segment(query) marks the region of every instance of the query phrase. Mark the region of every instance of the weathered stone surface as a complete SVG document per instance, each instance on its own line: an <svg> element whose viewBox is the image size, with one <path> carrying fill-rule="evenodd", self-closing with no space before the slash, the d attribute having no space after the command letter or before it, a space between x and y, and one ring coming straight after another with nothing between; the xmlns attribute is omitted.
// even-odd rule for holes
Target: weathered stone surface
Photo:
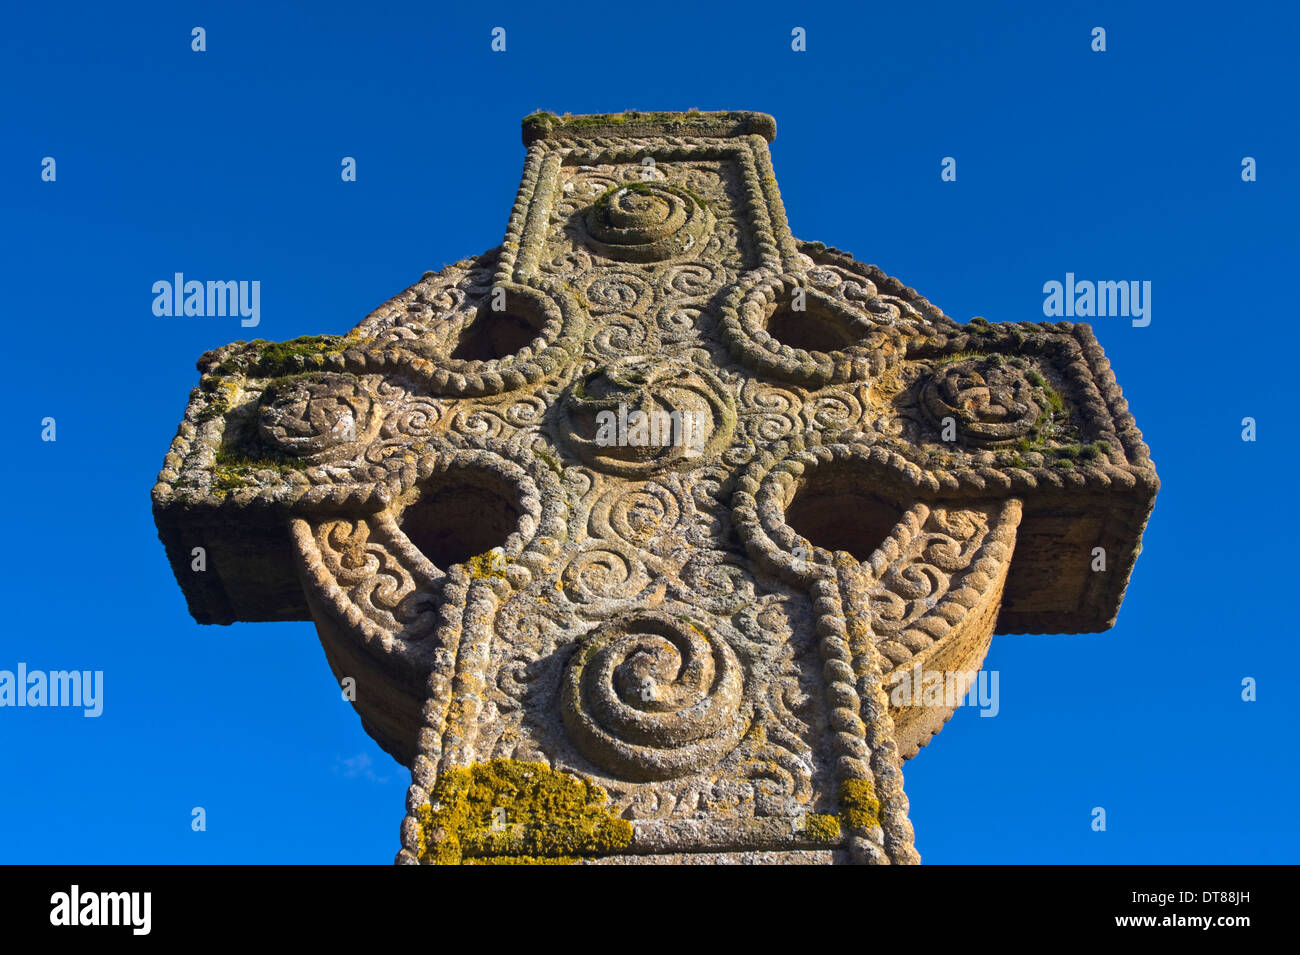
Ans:
<svg viewBox="0 0 1300 955"><path fill-rule="evenodd" d="M1158 485L1151 460L1090 329L1072 324L958 324L907 286L844 253L791 237L767 151L776 123L760 113L529 117L524 175L502 246L424 277L342 337L230 344L200 359L202 375L153 493L157 526L196 621L313 619L335 674L356 680L356 708L369 734L413 772L398 861L583 859L596 862L916 862L899 765L940 729L952 706L890 706L887 688L904 672L977 670L995 632L1088 632L1114 623ZM564 818L540 810L558 792L567 800ZM191 571L191 549L207 548L207 571ZM1106 550L1106 571L1092 570L1096 547Z"/></svg>

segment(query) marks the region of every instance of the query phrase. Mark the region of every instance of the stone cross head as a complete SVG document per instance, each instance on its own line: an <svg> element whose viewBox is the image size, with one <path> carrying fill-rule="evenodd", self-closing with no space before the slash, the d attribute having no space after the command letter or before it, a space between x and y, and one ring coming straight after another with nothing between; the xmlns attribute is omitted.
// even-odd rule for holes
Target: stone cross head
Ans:
<svg viewBox="0 0 1300 955"><path fill-rule="evenodd" d="M764 113L632 113L525 119L523 175L502 245L422 278L343 336L234 344L210 352L152 496L157 526L193 617L201 623L312 619L333 670L373 739L412 771L398 862L917 862L900 768L952 715L997 632L1091 632L1114 624L1158 485L1148 451L1087 324L955 322L903 283L834 249L792 237L767 150L776 124Z"/></svg>

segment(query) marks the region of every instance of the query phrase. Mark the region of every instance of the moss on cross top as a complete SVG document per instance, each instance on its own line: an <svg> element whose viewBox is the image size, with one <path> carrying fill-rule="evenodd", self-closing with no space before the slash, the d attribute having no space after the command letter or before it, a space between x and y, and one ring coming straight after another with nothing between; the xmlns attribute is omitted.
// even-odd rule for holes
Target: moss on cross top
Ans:
<svg viewBox="0 0 1300 955"><path fill-rule="evenodd" d="M242 349L234 350L212 370L217 375L247 374L262 377L276 377L326 368L325 356L342 353L345 349L368 344L370 340L362 338L354 332L346 336L328 335L305 336L282 342L255 341L247 343Z"/></svg>
<svg viewBox="0 0 1300 955"><path fill-rule="evenodd" d="M776 136L776 120L764 113L745 111L704 111L692 109L687 111L666 111L646 112L631 110L615 113L571 115L567 113L560 115L546 111L537 111L522 120L523 140L526 146L543 139L588 138L604 136L638 137L686 135L690 136L723 137L759 135L771 142Z"/></svg>

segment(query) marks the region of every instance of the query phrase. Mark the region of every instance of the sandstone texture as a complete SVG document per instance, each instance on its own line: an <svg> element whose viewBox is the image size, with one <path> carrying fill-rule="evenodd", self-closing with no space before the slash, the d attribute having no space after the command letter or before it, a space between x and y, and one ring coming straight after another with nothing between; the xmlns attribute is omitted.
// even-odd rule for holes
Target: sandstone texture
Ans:
<svg viewBox="0 0 1300 955"><path fill-rule="evenodd" d="M412 771L398 862L916 863L900 765L942 728L952 706L891 705L889 689L904 672L978 670L995 632L1097 632L1115 621L1159 483L1144 444L1089 326L1069 323L957 323L906 285L838 250L792 237L771 164L772 117L740 112L527 117L523 176L502 245L423 277L344 336L233 344L209 353L152 496L157 525L193 617L201 623L313 619L336 677L356 681L355 707L369 735ZM648 443L633 434L646 419L673 422ZM193 570L193 548L206 549L206 571Z"/></svg>

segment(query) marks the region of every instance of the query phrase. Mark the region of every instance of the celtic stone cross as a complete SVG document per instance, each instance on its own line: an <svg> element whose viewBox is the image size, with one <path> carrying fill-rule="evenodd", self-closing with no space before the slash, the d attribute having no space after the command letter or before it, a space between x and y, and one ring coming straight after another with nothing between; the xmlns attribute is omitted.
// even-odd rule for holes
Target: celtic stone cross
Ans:
<svg viewBox="0 0 1300 955"><path fill-rule="evenodd" d="M412 771L398 862L917 862L900 768L954 713L951 693L894 693L906 681L978 671L995 632L1087 632L1110 627L1121 602L1158 484L1147 450L1088 325L956 323L907 286L842 252L792 237L769 158L776 123L763 113L687 113L563 117L540 113L523 122L528 157L502 245L425 277L343 336L234 344L209 353L153 495L157 526L194 618L201 623L313 619L330 664L371 737ZM673 426L629 434L657 414Z"/></svg>

